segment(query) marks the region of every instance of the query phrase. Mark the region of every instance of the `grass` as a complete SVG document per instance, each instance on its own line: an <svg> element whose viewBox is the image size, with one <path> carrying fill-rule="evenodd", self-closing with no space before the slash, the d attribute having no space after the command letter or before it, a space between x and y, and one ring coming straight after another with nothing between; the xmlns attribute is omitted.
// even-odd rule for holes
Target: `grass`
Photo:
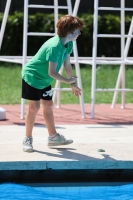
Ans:
<svg viewBox="0 0 133 200"><path fill-rule="evenodd" d="M0 104L19 104L21 103L20 98L21 100L21 65L2 63L1 61L0 66ZM97 80L96 87L99 88L115 88L116 83L118 74L119 72L119 66L98 66L97 69ZM91 103L91 79L92 67L83 65L82 67L81 65L81 74L83 90L84 98L84 102L87 103ZM62 91L61 94L61 103L64 104L74 104L79 103L79 98L75 97L70 91ZM111 103L112 101L113 96L114 92L97 92L96 95L96 103ZM126 88L133 88L133 71L132 67L126 67ZM133 103L133 96L132 92L127 92L126 95L126 103ZM121 103L121 93L119 92L117 103ZM61 83L61 87L68 87L70 86L63 83ZM73 74L76 74L75 69L75 67L73 67ZM52 84L54 88L55 80ZM64 72L62 76L66 76Z"/></svg>

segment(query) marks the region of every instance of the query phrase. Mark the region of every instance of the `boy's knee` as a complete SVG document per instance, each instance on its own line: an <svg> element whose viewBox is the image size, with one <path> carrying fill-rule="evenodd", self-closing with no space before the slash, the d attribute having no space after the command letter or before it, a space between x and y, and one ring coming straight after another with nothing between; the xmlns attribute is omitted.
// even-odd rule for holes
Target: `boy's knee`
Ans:
<svg viewBox="0 0 133 200"><path fill-rule="evenodd" d="M36 114L39 110L40 109L40 105L30 105L29 108L29 112Z"/></svg>
<svg viewBox="0 0 133 200"><path fill-rule="evenodd" d="M46 101L44 104L44 108L49 109L53 109L53 101L51 99L50 101Z"/></svg>

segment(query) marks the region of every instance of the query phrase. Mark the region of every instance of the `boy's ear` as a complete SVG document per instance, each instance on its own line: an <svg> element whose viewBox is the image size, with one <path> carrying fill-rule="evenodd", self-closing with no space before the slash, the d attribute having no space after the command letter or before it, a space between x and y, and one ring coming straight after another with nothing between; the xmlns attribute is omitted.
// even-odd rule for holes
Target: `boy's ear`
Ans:
<svg viewBox="0 0 133 200"><path fill-rule="evenodd" d="M67 35L72 34L71 32L68 32Z"/></svg>
<svg viewBox="0 0 133 200"><path fill-rule="evenodd" d="M67 37L70 33L69 31L66 36Z"/></svg>

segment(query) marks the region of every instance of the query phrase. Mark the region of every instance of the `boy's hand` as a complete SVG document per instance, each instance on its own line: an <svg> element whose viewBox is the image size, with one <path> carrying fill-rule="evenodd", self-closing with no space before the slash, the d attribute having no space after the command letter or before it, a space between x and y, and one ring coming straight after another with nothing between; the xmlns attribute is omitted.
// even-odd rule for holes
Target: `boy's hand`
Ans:
<svg viewBox="0 0 133 200"><path fill-rule="evenodd" d="M77 96L81 95L81 89L75 84L71 84L72 92L75 96Z"/></svg>

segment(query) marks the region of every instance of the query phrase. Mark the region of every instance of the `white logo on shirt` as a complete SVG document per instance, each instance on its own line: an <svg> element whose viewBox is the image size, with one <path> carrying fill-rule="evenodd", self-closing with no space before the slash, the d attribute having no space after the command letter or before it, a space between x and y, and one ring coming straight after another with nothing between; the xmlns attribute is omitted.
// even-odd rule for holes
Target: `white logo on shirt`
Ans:
<svg viewBox="0 0 133 200"><path fill-rule="evenodd" d="M48 90L50 91L46 91L43 95L44 97L47 96L52 96L52 90Z"/></svg>

